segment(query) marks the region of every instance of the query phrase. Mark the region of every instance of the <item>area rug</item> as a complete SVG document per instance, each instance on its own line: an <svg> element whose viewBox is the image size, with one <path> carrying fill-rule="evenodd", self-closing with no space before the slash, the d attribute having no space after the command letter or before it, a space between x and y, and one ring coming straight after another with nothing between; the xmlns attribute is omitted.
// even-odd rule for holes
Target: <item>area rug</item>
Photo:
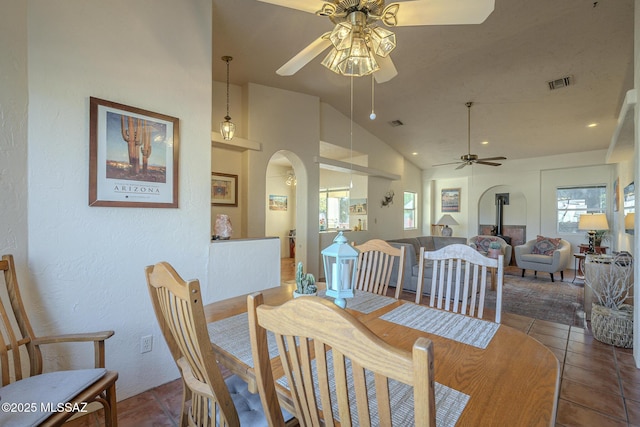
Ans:
<svg viewBox="0 0 640 427"><path fill-rule="evenodd" d="M542 320L574 326L584 327L584 317L583 304L584 286L582 282L571 283L571 274L565 274L565 281L559 281L551 282L549 275L541 272L537 277L529 272L525 277L521 277L521 269L507 268L504 277L503 285L502 312L511 313ZM495 291L488 291L485 302L487 308L495 309Z"/></svg>

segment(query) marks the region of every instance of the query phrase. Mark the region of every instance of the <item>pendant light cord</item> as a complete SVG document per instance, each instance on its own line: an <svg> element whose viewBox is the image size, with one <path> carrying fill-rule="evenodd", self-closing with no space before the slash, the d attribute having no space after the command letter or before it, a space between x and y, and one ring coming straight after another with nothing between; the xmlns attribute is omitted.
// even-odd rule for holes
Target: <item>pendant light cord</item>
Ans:
<svg viewBox="0 0 640 427"><path fill-rule="evenodd" d="M232 59L232 57L230 56L225 56L221 59L225 60L226 64L226 113L225 120L230 120L229 111L230 98L229 89L229 63Z"/></svg>

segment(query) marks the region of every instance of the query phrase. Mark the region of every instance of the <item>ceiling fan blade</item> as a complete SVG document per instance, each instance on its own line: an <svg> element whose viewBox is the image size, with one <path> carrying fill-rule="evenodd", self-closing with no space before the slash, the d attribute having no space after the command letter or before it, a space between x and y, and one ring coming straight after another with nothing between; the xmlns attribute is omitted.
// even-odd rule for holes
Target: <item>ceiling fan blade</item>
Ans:
<svg viewBox="0 0 640 427"><path fill-rule="evenodd" d="M494 166L499 166L502 164L500 163L489 162L485 161L479 160L474 163L480 164Z"/></svg>
<svg viewBox="0 0 640 427"><path fill-rule="evenodd" d="M262 2L280 6L302 11L315 14L319 10L320 10L325 2L320 0L257 0Z"/></svg>
<svg viewBox="0 0 640 427"><path fill-rule="evenodd" d="M330 32L327 32L315 40L277 70L276 73L282 76L290 76L294 74L330 46L331 46L331 42L329 39Z"/></svg>
<svg viewBox="0 0 640 427"><path fill-rule="evenodd" d="M386 82L390 80L395 77L398 73L393 62L389 56L385 57L381 57L377 56L376 59L380 67L378 71L374 72L374 78L378 84Z"/></svg>
<svg viewBox="0 0 640 427"><path fill-rule="evenodd" d="M485 161L502 160L507 160L507 158L502 156L498 156L500 157L481 158L476 160L481 161Z"/></svg>
<svg viewBox="0 0 640 427"><path fill-rule="evenodd" d="M455 168L456 170L460 169L464 167L469 163L465 162L459 165L459 166Z"/></svg>
<svg viewBox="0 0 640 427"><path fill-rule="evenodd" d="M495 6L495 0L459 0L455 1L447 0L414 0L397 3L400 5L397 15L397 26L438 25L477 24L483 23L493 11Z"/></svg>

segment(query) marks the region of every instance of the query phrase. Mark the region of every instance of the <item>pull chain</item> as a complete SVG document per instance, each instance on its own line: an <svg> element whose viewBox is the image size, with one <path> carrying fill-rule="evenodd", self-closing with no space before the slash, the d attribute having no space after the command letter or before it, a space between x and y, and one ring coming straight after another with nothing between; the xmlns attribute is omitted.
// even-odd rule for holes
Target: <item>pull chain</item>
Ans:
<svg viewBox="0 0 640 427"><path fill-rule="evenodd" d="M376 115L374 109L374 86L375 80L374 82L373 72L371 75L371 109L370 120L374 120L376 119Z"/></svg>

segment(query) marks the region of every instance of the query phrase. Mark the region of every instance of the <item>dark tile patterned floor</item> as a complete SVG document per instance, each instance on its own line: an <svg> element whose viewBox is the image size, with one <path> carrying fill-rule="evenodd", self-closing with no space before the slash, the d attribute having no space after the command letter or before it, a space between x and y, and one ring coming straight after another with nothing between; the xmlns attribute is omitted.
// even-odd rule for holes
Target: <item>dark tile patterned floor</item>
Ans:
<svg viewBox="0 0 640 427"><path fill-rule="evenodd" d="M560 427L576 426L595 427L620 426L640 426L640 371L635 366L631 349L622 349L601 343L594 339L589 329L546 321L509 313L503 313L502 323L527 333L548 347L558 358L562 371L556 425ZM183 385L179 379L118 402L118 423L120 427L178 426ZM95 413L71 421L70 426L102 426ZM565 271L565 280L573 278L573 270ZM405 298L412 300L413 294L406 294ZM551 280L541 276L539 280Z"/></svg>

